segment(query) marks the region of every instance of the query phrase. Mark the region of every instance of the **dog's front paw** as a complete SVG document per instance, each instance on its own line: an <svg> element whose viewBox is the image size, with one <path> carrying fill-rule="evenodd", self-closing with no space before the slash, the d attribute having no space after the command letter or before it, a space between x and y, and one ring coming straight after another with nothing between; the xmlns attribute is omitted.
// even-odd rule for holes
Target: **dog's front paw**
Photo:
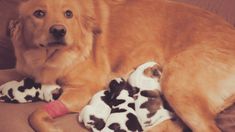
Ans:
<svg viewBox="0 0 235 132"><path fill-rule="evenodd" d="M38 109L29 116L29 122L32 128L37 132L64 132L64 130L55 125L54 121L44 110L40 109Z"/></svg>

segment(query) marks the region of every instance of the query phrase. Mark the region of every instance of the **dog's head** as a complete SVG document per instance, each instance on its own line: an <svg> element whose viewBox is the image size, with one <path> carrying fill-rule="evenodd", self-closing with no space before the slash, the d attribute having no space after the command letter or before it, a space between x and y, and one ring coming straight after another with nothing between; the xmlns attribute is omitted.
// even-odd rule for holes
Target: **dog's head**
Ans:
<svg viewBox="0 0 235 132"><path fill-rule="evenodd" d="M64 68L75 62L81 61L85 59L90 53L92 49L94 42L94 36L96 36L98 27L95 20L94 7L93 0L27 0L23 0L19 8L19 19L9 26L10 31L15 49L15 53L17 58L17 69L23 69L22 67L30 65L32 68L42 66L51 66L59 68ZM15 38L21 38L20 41L16 40L13 40ZM15 30L19 27L20 30Z"/></svg>
<svg viewBox="0 0 235 132"><path fill-rule="evenodd" d="M69 46L76 45L82 48L86 45L87 41L87 37L93 37L86 33L91 32L91 21L93 21L93 13L91 13L92 7L89 11L87 6L92 6L92 3L87 1L81 0L36 0L38 1L32 0L25 0L21 5L19 11L20 16L20 20L23 25L23 35L26 43L28 47L47 48L64 47Z"/></svg>

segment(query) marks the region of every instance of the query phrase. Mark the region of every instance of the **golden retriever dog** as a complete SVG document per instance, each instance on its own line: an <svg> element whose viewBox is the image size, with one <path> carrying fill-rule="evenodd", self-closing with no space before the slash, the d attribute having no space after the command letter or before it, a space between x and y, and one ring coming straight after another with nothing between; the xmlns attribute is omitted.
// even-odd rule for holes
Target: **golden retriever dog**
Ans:
<svg viewBox="0 0 235 132"><path fill-rule="evenodd" d="M66 107L70 113L75 112L79 112L82 108L89 100L92 95L104 87L111 76L126 74L133 68L147 61L152 60L157 61L161 65L163 72L161 83L164 95L179 117L195 132L216 132L220 131L216 125L214 119L219 112L233 103L235 99L235 32L234 28L218 17L198 8L166 0L25 0L19 9L20 19L10 23L12 41L15 48L15 52L17 59L16 69L1 71L1 83L14 79L19 79L23 76L30 76L42 83L56 83L62 86L64 90L63 94L59 99ZM60 127L53 124L53 119L43 108L39 108L30 115L29 120L35 131L46 132L63 131ZM152 131L158 130L156 126Z"/></svg>

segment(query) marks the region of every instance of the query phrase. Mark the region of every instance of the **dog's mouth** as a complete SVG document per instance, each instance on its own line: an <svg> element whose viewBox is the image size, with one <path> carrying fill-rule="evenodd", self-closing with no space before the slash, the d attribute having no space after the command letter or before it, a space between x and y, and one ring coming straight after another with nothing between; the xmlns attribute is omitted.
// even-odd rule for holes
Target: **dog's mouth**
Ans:
<svg viewBox="0 0 235 132"><path fill-rule="evenodd" d="M54 47L62 46L66 46L66 42L64 41L55 41L53 42L49 42L48 45L49 47L53 47L56 46Z"/></svg>
<svg viewBox="0 0 235 132"><path fill-rule="evenodd" d="M46 62L52 58L54 57L52 56L56 56L55 55L59 50L60 49L56 49L54 50L47 50L47 57Z"/></svg>
<svg viewBox="0 0 235 132"><path fill-rule="evenodd" d="M68 44L64 41L53 41L51 42L50 42L46 44L42 44L42 43L38 45L42 48L57 48L55 49L64 47Z"/></svg>
<svg viewBox="0 0 235 132"><path fill-rule="evenodd" d="M57 52L67 47L67 43L63 40L59 41L53 41L46 43L41 43L39 44L39 48L42 48L46 50L47 57L46 62L48 61L55 56L56 56Z"/></svg>

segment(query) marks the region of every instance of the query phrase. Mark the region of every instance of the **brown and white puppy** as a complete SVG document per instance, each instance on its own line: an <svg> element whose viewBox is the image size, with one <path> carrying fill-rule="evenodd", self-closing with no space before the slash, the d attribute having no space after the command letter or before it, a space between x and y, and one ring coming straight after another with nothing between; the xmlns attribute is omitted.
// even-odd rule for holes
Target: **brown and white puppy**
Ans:
<svg viewBox="0 0 235 132"><path fill-rule="evenodd" d="M138 92L133 96L136 96L135 105L135 110L137 114L138 118L143 129L143 130L147 130L154 126L160 124L166 120L169 120L173 118L173 114L171 112L164 108L163 100L161 94L161 90L160 83L159 81L161 76L161 72L157 63L155 62L151 62L151 61L143 64L137 67L130 75L128 79L128 82L131 86L136 88Z"/></svg>
<svg viewBox="0 0 235 132"><path fill-rule="evenodd" d="M64 92L59 100L65 104L70 112L77 112L84 106L93 94L104 86L107 79L110 73L121 74L126 73L135 67L149 60L156 60L163 68L163 75L161 81L162 90L166 98L170 104L183 121L195 132L215 132L220 131L213 120L216 114L234 102L235 98L235 43L235 32L233 27L218 17L200 9L182 4L166 0L122 0L120 4L107 0L55 0L30 0L22 4L20 10L21 19L12 36L13 41L17 58L17 71L24 75L29 75L33 77L37 80L46 83L52 83L59 82L64 88ZM42 108L34 112L30 118L30 122L36 131L48 131L61 130L53 124L53 120L49 116ZM53 35L54 30L49 30L55 25L61 31L61 27L66 28L66 35L63 36L63 41L54 40L62 35ZM8 75L13 75L14 71L1 71L7 76L1 79L11 79ZM7 80L1 80L2 83ZM72 18L70 11L73 13Z"/></svg>

